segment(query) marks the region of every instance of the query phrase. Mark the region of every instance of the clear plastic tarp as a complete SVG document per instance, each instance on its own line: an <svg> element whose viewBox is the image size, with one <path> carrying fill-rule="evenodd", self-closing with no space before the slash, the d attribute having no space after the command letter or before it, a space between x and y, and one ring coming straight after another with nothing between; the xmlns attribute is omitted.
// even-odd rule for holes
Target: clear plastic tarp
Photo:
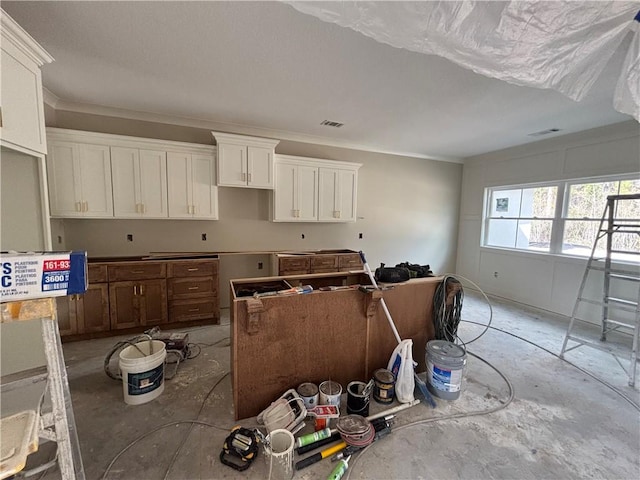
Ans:
<svg viewBox="0 0 640 480"><path fill-rule="evenodd" d="M614 97L614 107L619 111L633 116L640 122L640 24L634 19L640 10L640 2L525 1L497 2L464 1L458 2L353 1L333 2L288 1L296 10L356 31L385 44L425 54L434 54L448 59L479 74L524 86L554 89L577 101L585 96L627 35L633 35L619 78Z"/></svg>

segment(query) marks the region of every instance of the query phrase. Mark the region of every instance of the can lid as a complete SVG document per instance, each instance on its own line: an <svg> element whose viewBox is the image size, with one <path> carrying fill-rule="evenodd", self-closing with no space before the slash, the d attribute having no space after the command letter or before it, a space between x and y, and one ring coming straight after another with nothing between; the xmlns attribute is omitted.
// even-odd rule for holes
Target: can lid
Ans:
<svg viewBox="0 0 640 480"><path fill-rule="evenodd" d="M318 386L313 383L307 382L300 384L298 388L297 387L297 392L300 396L305 397L312 397L318 394Z"/></svg>
<svg viewBox="0 0 640 480"><path fill-rule="evenodd" d="M342 387L339 383L332 381L327 381L321 382L320 386L320 390L323 394L328 395L336 395L342 393Z"/></svg>
<svg viewBox="0 0 640 480"><path fill-rule="evenodd" d="M382 383L392 383L395 381L395 377L393 373L387 369L379 369L374 372L374 379Z"/></svg>
<svg viewBox="0 0 640 480"><path fill-rule="evenodd" d="M466 357L466 353L464 349L460 346L448 341L444 340L432 340L427 342L426 349L428 353L434 354L446 357L458 358L462 358Z"/></svg>

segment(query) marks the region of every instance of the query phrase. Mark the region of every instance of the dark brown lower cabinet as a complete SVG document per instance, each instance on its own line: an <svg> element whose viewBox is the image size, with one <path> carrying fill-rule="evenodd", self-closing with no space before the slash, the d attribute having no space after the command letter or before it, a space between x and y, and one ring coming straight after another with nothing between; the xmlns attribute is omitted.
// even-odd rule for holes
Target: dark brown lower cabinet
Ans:
<svg viewBox="0 0 640 480"><path fill-rule="evenodd" d="M109 284L110 325L113 330L143 326L151 326L162 325L168 323L166 279L155 279L153 280L127 281L113 282Z"/></svg>

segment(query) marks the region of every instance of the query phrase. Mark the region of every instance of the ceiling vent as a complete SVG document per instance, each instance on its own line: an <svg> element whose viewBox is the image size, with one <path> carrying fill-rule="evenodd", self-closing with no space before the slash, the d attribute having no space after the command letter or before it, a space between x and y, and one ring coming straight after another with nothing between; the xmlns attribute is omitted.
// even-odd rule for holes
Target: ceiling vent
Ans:
<svg viewBox="0 0 640 480"><path fill-rule="evenodd" d="M561 131L561 129L556 128L552 128L550 129L528 134L528 136L536 137L543 136Z"/></svg>
<svg viewBox="0 0 640 480"><path fill-rule="evenodd" d="M339 122L327 120L325 120L321 122L321 125L330 127L339 128L343 126L344 124Z"/></svg>

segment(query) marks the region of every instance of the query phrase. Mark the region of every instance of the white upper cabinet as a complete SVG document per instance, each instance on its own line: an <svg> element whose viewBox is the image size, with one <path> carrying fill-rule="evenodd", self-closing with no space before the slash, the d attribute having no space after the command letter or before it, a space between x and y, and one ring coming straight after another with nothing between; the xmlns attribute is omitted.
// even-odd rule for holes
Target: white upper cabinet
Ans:
<svg viewBox="0 0 640 480"><path fill-rule="evenodd" d="M301 165L291 162L282 161L276 164L276 188L274 192L274 221L299 222L315 221L317 217L317 206L318 168L307 165Z"/></svg>
<svg viewBox="0 0 640 480"><path fill-rule="evenodd" d="M120 218L164 218L168 217L167 198L167 182L166 151L151 150L123 147L111 147L111 167L113 187L114 216Z"/></svg>
<svg viewBox="0 0 640 480"><path fill-rule="evenodd" d="M105 145L85 144L64 141L50 140L47 164L50 210L51 216L68 217L89 217L96 218L113 216L113 209L110 158L109 147Z"/></svg>
<svg viewBox="0 0 640 480"><path fill-rule="evenodd" d="M276 155L275 168L276 183L273 195L273 221L278 222L354 222L356 218L357 182L358 170L361 164L350 163L282 155Z"/></svg>
<svg viewBox="0 0 640 480"><path fill-rule="evenodd" d="M53 62L53 58L26 32L10 17L0 9L1 35L0 82L1 86L0 127L0 143L4 146L29 154L43 155L47 153L46 133L45 131L43 93L40 68L44 64Z"/></svg>
<svg viewBox="0 0 640 480"><path fill-rule="evenodd" d="M218 186L270 189L274 189L274 148L280 141L269 139L222 133L212 132L217 144L217 162Z"/></svg>
<svg viewBox="0 0 640 480"><path fill-rule="evenodd" d="M213 155L206 155L186 152L168 151L167 156L168 196L168 208L169 218L198 219L216 220L218 216L217 189L215 182L215 168Z"/></svg>
<svg viewBox="0 0 640 480"><path fill-rule="evenodd" d="M349 169L319 167L319 181L318 220L325 222L352 222L356 220L357 178L357 171Z"/></svg>

